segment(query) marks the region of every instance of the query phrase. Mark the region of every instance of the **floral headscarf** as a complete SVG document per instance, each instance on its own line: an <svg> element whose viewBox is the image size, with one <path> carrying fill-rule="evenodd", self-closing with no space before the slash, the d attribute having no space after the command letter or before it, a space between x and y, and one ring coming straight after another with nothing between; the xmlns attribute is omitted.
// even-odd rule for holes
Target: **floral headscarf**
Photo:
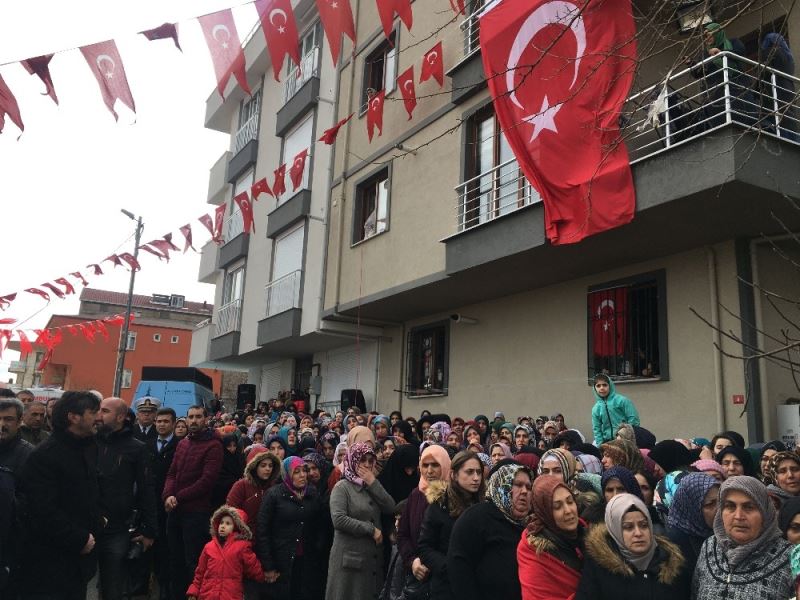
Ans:
<svg viewBox="0 0 800 600"><path fill-rule="evenodd" d="M667 522L668 526L689 535L705 539L713 534L713 529L706 524L703 514L703 502L707 493L713 488L720 485L719 481L705 473L699 472L686 475L681 481L673 497Z"/></svg>
<svg viewBox="0 0 800 600"><path fill-rule="evenodd" d="M658 511L666 518L669 512L675 494L682 479L690 473L687 471L674 471L667 474L656 486L654 494L654 503Z"/></svg>
<svg viewBox="0 0 800 600"><path fill-rule="evenodd" d="M343 462L344 466L343 471L343 477L356 485L362 487L366 486L365 482L358 474L358 467L359 463L364 456L369 454L376 455L372 444L365 442L358 442L348 448L348 451Z"/></svg>
<svg viewBox="0 0 800 600"><path fill-rule="evenodd" d="M549 449L542 456L537 469L537 474L541 476L543 467L546 462L557 461L561 467L564 482L569 485L573 478L576 472L576 459L570 452L560 449Z"/></svg>
<svg viewBox="0 0 800 600"><path fill-rule="evenodd" d="M451 429L450 425L443 421L438 421L431 425L426 433L426 439L438 444L446 442L448 436L449 436Z"/></svg>
<svg viewBox="0 0 800 600"><path fill-rule="evenodd" d="M512 492L513 482L518 472L522 471L528 473L528 469L518 464L508 464L500 467L491 475L487 483L486 498L496 506L507 520L517 526L523 527L527 524L528 517L521 519L514 519L512 511Z"/></svg>
<svg viewBox="0 0 800 600"><path fill-rule="evenodd" d="M302 498L308 488L308 484L301 490L295 488L292 481L292 476L297 468L305 467L304 461L300 458L296 456L286 457L282 462L282 477L284 485L294 494L295 494Z"/></svg>

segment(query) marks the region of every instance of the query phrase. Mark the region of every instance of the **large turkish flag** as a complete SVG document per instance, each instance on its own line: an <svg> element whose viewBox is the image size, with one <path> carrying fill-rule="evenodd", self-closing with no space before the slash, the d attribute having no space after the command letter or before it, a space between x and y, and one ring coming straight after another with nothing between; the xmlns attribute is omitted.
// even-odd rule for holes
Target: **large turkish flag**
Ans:
<svg viewBox="0 0 800 600"><path fill-rule="evenodd" d="M608 357L619 356L624 353L627 337L627 288L623 287L589 293L589 308L592 326L593 355L600 357Z"/></svg>
<svg viewBox="0 0 800 600"><path fill-rule="evenodd" d="M480 42L485 72L499 122L524 174L540 193L544 201L546 235L553 244L575 243L587 236L630 222L635 211L635 196L627 150L620 136L618 118L634 78L636 66L635 28L630 0L501 0L480 17Z"/></svg>

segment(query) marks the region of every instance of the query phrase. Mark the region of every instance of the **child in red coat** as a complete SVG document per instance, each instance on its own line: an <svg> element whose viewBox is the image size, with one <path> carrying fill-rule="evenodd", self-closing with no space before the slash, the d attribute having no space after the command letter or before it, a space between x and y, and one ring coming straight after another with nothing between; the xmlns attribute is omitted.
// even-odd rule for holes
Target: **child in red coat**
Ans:
<svg viewBox="0 0 800 600"><path fill-rule="evenodd" d="M260 563L252 549L251 542L252 534L246 523L245 512L223 504L213 515L211 521L211 530L212 540L206 544L200 557L192 583L186 592L188 600L241 600L243 596L243 578L247 578L259 581L265 581L265 576Z"/></svg>

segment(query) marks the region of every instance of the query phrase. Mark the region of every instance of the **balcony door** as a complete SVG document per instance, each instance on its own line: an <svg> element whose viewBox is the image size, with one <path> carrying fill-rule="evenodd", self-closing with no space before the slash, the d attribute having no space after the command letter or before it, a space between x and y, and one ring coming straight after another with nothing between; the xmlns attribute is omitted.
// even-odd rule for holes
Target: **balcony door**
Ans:
<svg viewBox="0 0 800 600"><path fill-rule="evenodd" d="M304 223L275 240L271 281L268 286L267 297L267 316L271 316L299 306L299 296L303 262L304 236L305 230Z"/></svg>

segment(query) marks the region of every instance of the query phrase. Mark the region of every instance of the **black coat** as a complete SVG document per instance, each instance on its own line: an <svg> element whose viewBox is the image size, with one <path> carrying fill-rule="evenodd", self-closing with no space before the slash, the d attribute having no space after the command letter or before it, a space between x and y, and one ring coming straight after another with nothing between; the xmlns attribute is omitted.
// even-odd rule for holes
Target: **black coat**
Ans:
<svg viewBox="0 0 800 600"><path fill-rule="evenodd" d="M489 500L468 508L456 522L451 534L447 557L447 570L453 595L460 600L485 600L489 598L508 600L520 600L521 596L516 551L523 529L506 519L501 511Z"/></svg>
<svg viewBox="0 0 800 600"><path fill-rule="evenodd" d="M158 437L158 434L155 425L151 425L147 432L145 433L137 422L132 425L133 433L134 438L146 443L149 441L154 440Z"/></svg>
<svg viewBox="0 0 800 600"><path fill-rule="evenodd" d="M27 459L33 450L35 446L24 440L19 433L14 439L8 442L0 444L0 466L17 475L21 472Z"/></svg>
<svg viewBox="0 0 800 600"><path fill-rule="evenodd" d="M259 512L256 545L256 553L265 571L278 570L280 576L276 583L270 587L273 600L287 599L300 600L321 598L325 589L323 562L327 560L322 533L322 503L314 487L310 486L302 501L281 482L271 488L265 495ZM298 547L298 543L302 543L303 555L303 569L296 579L291 578Z"/></svg>
<svg viewBox="0 0 800 600"><path fill-rule="evenodd" d="M149 538L155 539L158 531L157 509L153 475L152 456L144 442L134 438L132 428L126 425L121 430L98 437L98 471L99 475L101 516L107 519L105 533L116 533L127 530L134 510L138 511L137 531Z"/></svg>
<svg viewBox="0 0 800 600"><path fill-rule="evenodd" d="M161 498L169 469L172 462L179 439L173 436L160 452L158 449L157 438L148 441L147 445L153 457L153 475L155 491L159 500ZM159 502L159 504L163 509L163 503Z"/></svg>
<svg viewBox="0 0 800 600"><path fill-rule="evenodd" d="M690 600L691 571L687 569L679 548L665 538L656 535L658 547L653 559L645 571L636 571L621 555L615 543L604 525L595 525L586 538L586 555L583 569L575 600Z"/></svg>
<svg viewBox="0 0 800 600"><path fill-rule="evenodd" d="M96 550L84 556L80 554L91 533L96 539L102 526L99 509L99 490L97 470L97 446L94 437L78 438L64 431L57 431L34 449L23 468L19 484L25 499L27 536L21 586L27 593L60 594L66 595L81 591L96 572Z"/></svg>
<svg viewBox="0 0 800 600"><path fill-rule="evenodd" d="M430 600L449 600L453 598L447 568L447 554L452 531L457 519L450 516L446 495L447 485L434 482L429 485L426 495L429 505L425 512L417 543L418 554L423 564L430 569Z"/></svg>

